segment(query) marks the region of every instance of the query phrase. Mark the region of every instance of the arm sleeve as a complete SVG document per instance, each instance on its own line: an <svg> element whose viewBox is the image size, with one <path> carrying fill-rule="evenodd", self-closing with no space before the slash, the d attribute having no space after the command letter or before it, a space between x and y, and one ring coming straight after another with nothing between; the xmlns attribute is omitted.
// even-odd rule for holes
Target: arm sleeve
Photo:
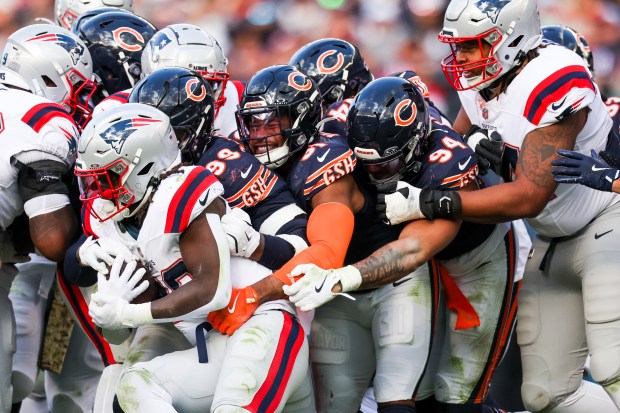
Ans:
<svg viewBox="0 0 620 413"><path fill-rule="evenodd" d="M76 254L77 249L84 243L87 237L83 234L76 243L73 244L67 251L64 258L62 275L66 282L81 287L89 287L93 285L97 282L97 271L96 271L90 267L81 267L77 261Z"/></svg>
<svg viewBox="0 0 620 413"><path fill-rule="evenodd" d="M292 281L289 277L291 270L300 264L312 263L324 269L337 268L342 266L354 230L354 215L350 208L341 203L326 203L318 205L311 213L308 221L307 234L310 245L307 249L298 254L284 265L280 270L277 271L272 275L287 285L291 285Z"/></svg>

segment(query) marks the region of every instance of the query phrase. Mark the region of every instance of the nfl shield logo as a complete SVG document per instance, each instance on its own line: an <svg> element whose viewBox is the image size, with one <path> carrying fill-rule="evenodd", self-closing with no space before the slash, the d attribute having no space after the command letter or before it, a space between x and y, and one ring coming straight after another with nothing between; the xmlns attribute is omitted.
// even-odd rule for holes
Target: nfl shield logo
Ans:
<svg viewBox="0 0 620 413"><path fill-rule="evenodd" d="M488 110L487 108L483 108L482 111L482 117L486 120L488 120Z"/></svg>

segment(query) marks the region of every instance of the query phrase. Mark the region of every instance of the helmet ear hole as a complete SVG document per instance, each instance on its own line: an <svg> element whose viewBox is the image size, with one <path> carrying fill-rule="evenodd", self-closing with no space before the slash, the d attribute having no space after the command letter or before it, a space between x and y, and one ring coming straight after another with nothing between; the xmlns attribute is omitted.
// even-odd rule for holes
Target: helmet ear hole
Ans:
<svg viewBox="0 0 620 413"><path fill-rule="evenodd" d="M58 87L57 85L52 79L45 75L43 75L41 76L44 82L47 87Z"/></svg>
<svg viewBox="0 0 620 413"><path fill-rule="evenodd" d="M150 162L141 169L137 174L139 176L145 175L149 173L150 169L153 167L154 163L152 162Z"/></svg>

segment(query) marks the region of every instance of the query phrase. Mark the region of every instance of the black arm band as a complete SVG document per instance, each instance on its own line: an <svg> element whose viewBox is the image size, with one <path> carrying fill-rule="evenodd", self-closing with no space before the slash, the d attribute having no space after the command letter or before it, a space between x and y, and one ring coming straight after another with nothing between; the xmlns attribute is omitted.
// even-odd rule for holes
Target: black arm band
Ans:
<svg viewBox="0 0 620 413"><path fill-rule="evenodd" d="M423 189L420 194L420 208L423 214L429 219L441 218L452 219L460 218L462 210L461 199L457 191L446 191L427 189Z"/></svg>
<svg viewBox="0 0 620 413"><path fill-rule="evenodd" d="M24 202L39 196L55 194L69 195L69 191L64 179L64 175L66 175L69 169L64 163L51 160L44 160L33 162L29 164L24 164L13 158L11 162L18 169L18 182L20 194Z"/></svg>

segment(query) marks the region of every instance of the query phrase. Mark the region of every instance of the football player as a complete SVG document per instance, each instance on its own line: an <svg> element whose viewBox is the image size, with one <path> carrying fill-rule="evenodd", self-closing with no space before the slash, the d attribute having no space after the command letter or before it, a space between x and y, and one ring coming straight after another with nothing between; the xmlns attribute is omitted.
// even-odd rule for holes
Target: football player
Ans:
<svg viewBox="0 0 620 413"><path fill-rule="evenodd" d="M43 257L53 261L61 260L67 247L73 242L77 227L77 219L69 200L68 175L76 156L77 141L79 133L73 118L80 120L90 114L86 100L96 87L91 80L92 64L88 52L81 41L65 29L52 25L31 25L16 31L7 40L0 69L0 81L4 85L0 88L1 134L6 137L2 198L2 245L1 269L2 335L0 362L0 411L9 413L13 399L11 381L12 359L15 348L15 328L12 305L8 297L10 285L17 272L14 264L30 260L29 254L35 247ZM26 397L33 387L36 374L36 356L29 360L18 358L19 369L16 373L16 401ZM37 292L42 278L53 281L54 265L43 262L44 269L35 281ZM22 335L27 335L26 328L19 328ZM20 327L24 327L30 322L26 318ZM32 374L27 374L30 370L29 362L34 366ZM22 213L26 214L25 219L17 219Z"/></svg>
<svg viewBox="0 0 620 413"><path fill-rule="evenodd" d="M267 293L282 297L282 284L291 284L290 272L297 264L314 263L321 267L352 260L397 238L399 229L388 227L378 220L374 211L374 195L370 195L354 174L356 159L343 136L319 133L317 127L321 117L320 93L314 82L291 65L279 65L266 68L256 73L246 87L238 113L239 134L247 149L264 164L285 176L299 204L310 213L307 231L310 246L273 274L281 284ZM391 404L412 408L414 391L425 367L431 335L432 284L427 265L412 274L412 283L360 293L355 301L340 297L317 311L311 328L311 357L315 376L315 391L319 410L356 411L376 368L375 391L381 410ZM210 314L209 319L217 329L232 334L243 318L220 311ZM399 320L403 331L390 330L387 319L398 316L397 307L412 310L417 316ZM407 367L395 371L392 367L397 360L407 360ZM419 287L420 294L415 297L407 293L412 286ZM415 346L410 340L416 330Z"/></svg>
<svg viewBox="0 0 620 413"><path fill-rule="evenodd" d="M561 46L551 44L543 45L537 6L535 0L517 0L498 2L452 0L447 9L439 40L451 46L453 52L441 62L444 73L459 95L463 107L454 123L458 130L466 130L472 124L491 130L507 131L502 166L505 183L473 192L451 192L418 189L403 183L397 192L386 196L386 218L392 222L421 218L458 218L480 222L498 222L526 217L538 235L534 243L535 255L528 261L519 300L517 335L523 366L522 398L528 411L564 412L591 411L616 412L620 403L620 359L616 358L620 315L616 308L620 293L615 279L620 239L613 230L616 225L620 199L615 194L593 190L582 185L557 185L550 168L558 150L575 150L582 154L603 150L613 123L582 58ZM604 387L610 398L595 397L585 388L596 384L583 382L582 373L588 350L591 355L591 372L594 379Z"/></svg>
<svg viewBox="0 0 620 413"><path fill-rule="evenodd" d="M519 248L510 226L505 224L488 225L445 221L418 221L410 222L403 230L398 240L384 246L365 259L347 267L335 270L324 270L314 265L300 265L290 275L306 274L303 278L284 290L301 309L310 310L331 301L337 292L351 292L342 289L342 285L352 285L349 279L362 278L357 290L409 283L408 274L435 256L440 269L448 308L456 313L445 319L439 316L433 349L438 352L438 365L429 365L425 380L417 391L416 411L433 411L425 407L433 393L441 405L441 411L479 412L486 398L492 374L500 359L513 326L519 282L515 283L516 257ZM476 179L478 169L474 154L457 133L436 121L418 122L417 117L407 116L410 107L428 116L428 107L419 89L406 80L388 77L373 81L354 99L347 120L347 139L373 186L379 187L405 180L420 187L453 190L474 190L483 183ZM324 285L323 291L317 291L316 285Z"/></svg>
<svg viewBox="0 0 620 413"><path fill-rule="evenodd" d="M60 125L64 130L63 134L70 143L70 136L77 136L79 125L84 125L90 117L96 85L92 80L92 62L88 51L80 40L70 32L53 25L32 25L19 30L11 35L3 52L4 59L0 69L0 77L4 84L12 88L25 90L49 99L58 105L49 105L25 98L23 106L19 107L33 125L39 121L43 126L48 119L53 126L61 118ZM10 294L16 314L16 353L14 357L14 401L19 402L31 392L35 382L43 325L45 299L53 284L56 264L33 253L31 261L20 265L16 289L19 293ZM46 381L62 394L65 384L74 389L74 384L46 373ZM88 406L92 401L91 393L82 391L80 394L73 392L69 399L81 406ZM92 369L96 373L89 378L96 381L102 366L89 364L84 369ZM58 402L61 397L54 401L55 391L50 391L49 406L59 408ZM75 122L69 127L64 123L68 113ZM59 104L66 113L57 113Z"/></svg>
<svg viewBox="0 0 620 413"><path fill-rule="evenodd" d="M257 309L256 316L231 340L215 330L205 335L202 326L207 313L228 303L230 295L231 275L238 274L231 283L239 288L269 274L268 270L249 260L236 258L229 273L228 242L219 222L227 207L221 197L224 190L213 174L199 166L181 166L181 153L166 116L150 106L130 103L104 112L91 122L83 135L86 142L80 149L80 163L75 172L82 181L83 199L94 199L90 213L99 218L93 231L112 235L136 252L138 247L151 272L162 288L163 298L142 304L129 304L143 289L143 284L133 289L144 271L134 272L135 265L121 271L121 258L117 258L106 281L101 272L98 277L98 292L91 297L90 314L100 326L112 329L173 321L197 347L158 357L148 362L136 364L124 372L118 390L119 403L125 411L175 411L173 405L181 409L226 409L232 406L281 410L287 401L302 402L297 398L298 390L303 390L305 408L313 409L307 373L307 345L303 331L292 313L291 304L284 300L272 301ZM273 384L273 376L280 370L287 372L279 380L280 391L276 394L265 393L265 389ZM269 331L257 339L255 332L264 327ZM265 357L252 357L259 348ZM197 348L200 362L195 361ZM144 382L145 375L154 378ZM286 360L280 356L285 353L289 356Z"/></svg>

